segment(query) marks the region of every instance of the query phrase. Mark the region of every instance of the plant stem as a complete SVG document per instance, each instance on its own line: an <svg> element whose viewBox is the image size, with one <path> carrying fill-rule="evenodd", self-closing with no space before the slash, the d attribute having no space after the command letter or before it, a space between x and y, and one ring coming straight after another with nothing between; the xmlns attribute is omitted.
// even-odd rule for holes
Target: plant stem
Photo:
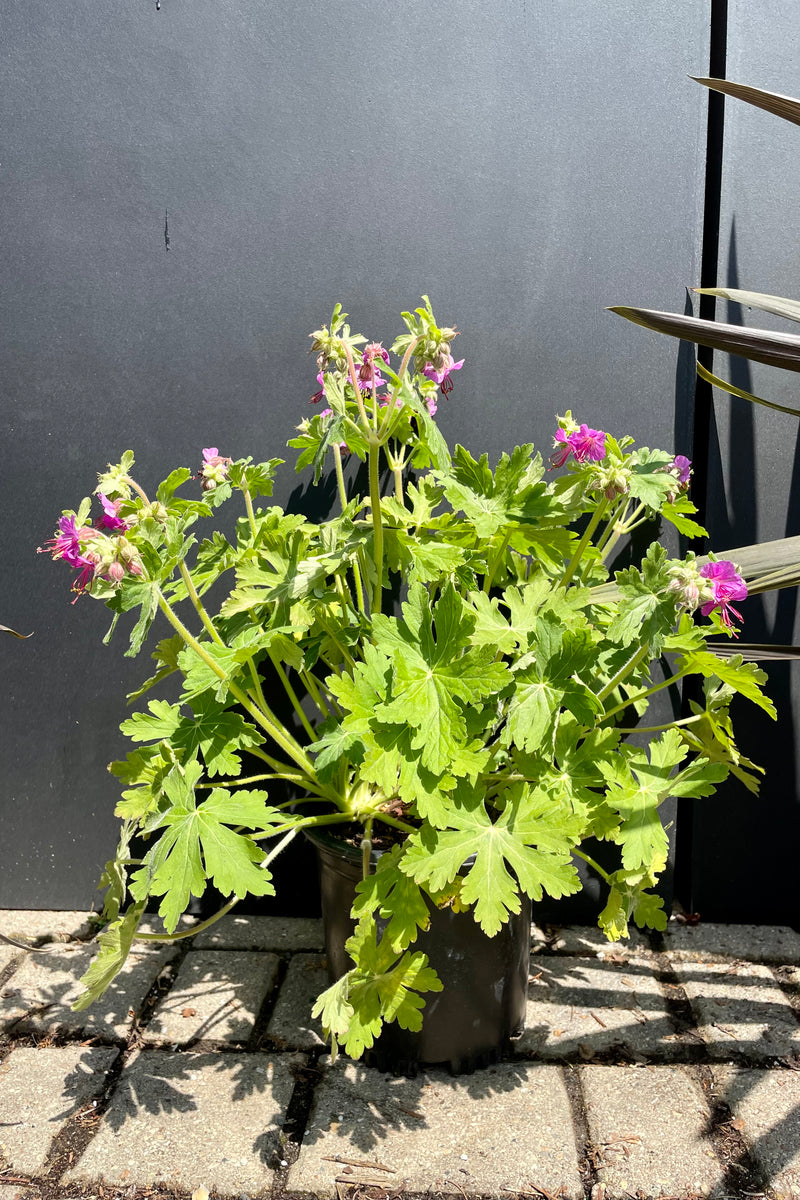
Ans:
<svg viewBox="0 0 800 1200"><path fill-rule="evenodd" d="M226 905L211 917L190 929L170 934L156 934L138 933L134 935L136 940L142 940L158 942L170 942L192 937L208 928L228 913L239 901L239 897L234 896Z"/></svg>
<svg viewBox="0 0 800 1200"><path fill-rule="evenodd" d="M705 711L696 715L676 720L665 724L646 727L637 726L631 727L626 727L616 726L617 731L623 733L651 733L664 732L670 729L689 725L700 721L707 715Z"/></svg>
<svg viewBox="0 0 800 1200"><path fill-rule="evenodd" d="M663 682L635 695L630 696L628 699L609 710L602 716L601 721L603 721L619 712L623 711L631 705L673 685L690 672L687 669L676 673Z"/></svg>
<svg viewBox="0 0 800 1200"><path fill-rule="evenodd" d="M310 816L290 825L286 825L270 831L251 835L251 840L258 841L268 837L273 837L281 834L286 830L292 829L298 831L304 828L337 824L352 823L353 819L352 814L340 811L336 813Z"/></svg>
<svg viewBox="0 0 800 1200"><path fill-rule="evenodd" d="M572 848L572 854L581 858L604 879L605 883L611 884L611 880L609 875L595 860L585 853L577 848Z"/></svg>
<svg viewBox="0 0 800 1200"><path fill-rule="evenodd" d="M370 873L370 865L372 846L372 830L374 818L371 815L364 824L364 831L361 843L362 859L362 878L367 879Z"/></svg>
<svg viewBox="0 0 800 1200"><path fill-rule="evenodd" d="M415 827L401 820L378 810L374 815L376 819L386 824L411 835L417 831Z"/></svg>
<svg viewBox="0 0 800 1200"><path fill-rule="evenodd" d="M248 519L254 543L258 533L255 517L251 495L247 488L242 488Z"/></svg>
<svg viewBox="0 0 800 1200"><path fill-rule="evenodd" d="M179 570L187 590L188 595L205 628L214 642L221 647L225 647L225 643L219 635L196 590L190 573L184 561L180 561Z"/></svg>
<svg viewBox="0 0 800 1200"><path fill-rule="evenodd" d="M608 499L604 498L598 505L590 520L570 561L560 581L560 586L565 587L569 584L580 562L582 556L609 505Z"/></svg>
<svg viewBox="0 0 800 1200"><path fill-rule="evenodd" d="M316 684L312 673L305 669L300 672L300 675L312 700L321 714L325 717L330 716L330 709Z"/></svg>
<svg viewBox="0 0 800 1200"><path fill-rule="evenodd" d="M259 724L300 768L304 775L315 784L319 784L314 768L301 746L283 730L267 706L262 711L244 691L231 681L225 671L193 636L177 615L159 590L158 595L158 603L161 610L175 630L179 633L185 642L218 678L226 682L231 693Z"/></svg>
<svg viewBox="0 0 800 1200"><path fill-rule="evenodd" d="M374 548L373 554L376 573L376 579L372 602L372 615L381 613L382 593L383 551L383 533L381 511L379 476L379 463L380 445L378 441L371 436L369 447L369 478L371 511L373 528Z"/></svg>
<svg viewBox="0 0 800 1200"><path fill-rule="evenodd" d="M280 663L270 650L268 652L270 660L277 674L304 729L312 741L318 740L317 735L310 723L287 676Z"/></svg>
<svg viewBox="0 0 800 1200"><path fill-rule="evenodd" d="M369 437L371 433L371 425L365 408L357 374L350 347L344 343L344 349L347 359L351 382L355 392L355 396L363 426L363 431L365 435Z"/></svg>
<svg viewBox="0 0 800 1200"><path fill-rule="evenodd" d="M123 476L124 482L128 483L143 501L146 506L150 507L150 502L148 496L137 482L131 476Z"/></svg>
<svg viewBox="0 0 800 1200"><path fill-rule="evenodd" d="M640 647L622 666L603 689L597 695L598 700L602 702L634 671L639 664L647 658L649 651L649 647L645 645Z"/></svg>

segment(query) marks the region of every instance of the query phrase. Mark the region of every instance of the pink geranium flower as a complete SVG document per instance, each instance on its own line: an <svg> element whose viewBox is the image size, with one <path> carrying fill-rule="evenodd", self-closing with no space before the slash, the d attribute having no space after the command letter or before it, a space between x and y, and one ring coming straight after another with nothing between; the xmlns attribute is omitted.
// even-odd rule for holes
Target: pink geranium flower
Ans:
<svg viewBox="0 0 800 1200"><path fill-rule="evenodd" d="M712 599L702 605L701 611L704 616L708 616L715 609L719 610L720 619L725 626L730 629L732 624L729 613L733 613L738 620L742 620L741 613L733 607L731 602L747 599L748 591L746 585L733 563L727 560L706 563L700 570L700 575L711 583Z"/></svg>
<svg viewBox="0 0 800 1200"><path fill-rule="evenodd" d="M683 487L688 485L692 471L692 465L690 460L684 455L676 455L672 465L673 472L677 472L677 479L679 484Z"/></svg>
<svg viewBox="0 0 800 1200"><path fill-rule="evenodd" d="M202 452L204 461L200 473L202 481L201 485L204 491L212 490L227 479L228 471L233 459L219 455L218 447L204 448Z"/></svg>
<svg viewBox="0 0 800 1200"><path fill-rule="evenodd" d="M109 500L103 493L98 492L97 494L103 508L104 512L97 522L97 527L112 530L124 532L130 528L128 524L118 517L118 513L122 503L121 499L114 501Z"/></svg>
<svg viewBox="0 0 800 1200"><path fill-rule="evenodd" d="M444 365L438 369L429 363L423 367L422 374L429 379L433 380L440 387L443 394L447 396L453 387L453 382L450 377L453 371L461 369L465 360L463 359L456 363L453 358L452 354L448 354Z"/></svg>
<svg viewBox="0 0 800 1200"><path fill-rule="evenodd" d="M600 462L606 455L605 441L607 436L604 432L590 429L586 424L582 424L568 435L564 429L560 429L556 432L554 440L554 451L550 459L552 467L562 467L572 453L578 463L589 461Z"/></svg>
<svg viewBox="0 0 800 1200"><path fill-rule="evenodd" d="M53 559L63 559L76 567L82 565L81 552L81 542L95 536L95 531L87 526L77 528L74 516L62 516L58 523L58 531L54 537L46 542L39 552L52 552Z"/></svg>

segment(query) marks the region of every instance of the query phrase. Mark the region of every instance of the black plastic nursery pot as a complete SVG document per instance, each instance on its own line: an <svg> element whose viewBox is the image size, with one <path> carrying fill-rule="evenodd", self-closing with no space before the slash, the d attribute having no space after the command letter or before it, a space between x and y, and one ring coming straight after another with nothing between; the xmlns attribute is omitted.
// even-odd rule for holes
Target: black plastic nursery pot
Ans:
<svg viewBox="0 0 800 1200"><path fill-rule="evenodd" d="M424 994L423 1024L420 1033L408 1032L394 1023L387 1025L366 1058L369 1065L397 1074L414 1074L421 1065L445 1064L454 1074L467 1073L499 1060L511 1039L524 1029L529 968L531 907L529 897L522 896L522 909L491 939L484 933L470 912L456 913L450 908L431 908L431 927L417 938L414 948L424 951L444 986L441 992ZM321 900L329 980L333 982L353 966L344 946L355 926L350 914L362 869L360 851L322 830L305 831L316 849L319 863ZM373 850L373 862L380 855Z"/></svg>

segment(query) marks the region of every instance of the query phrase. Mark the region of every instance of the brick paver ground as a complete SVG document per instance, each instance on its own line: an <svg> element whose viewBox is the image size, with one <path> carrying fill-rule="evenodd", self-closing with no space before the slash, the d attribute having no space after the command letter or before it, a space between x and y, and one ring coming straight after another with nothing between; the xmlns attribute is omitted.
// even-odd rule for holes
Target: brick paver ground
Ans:
<svg viewBox="0 0 800 1200"><path fill-rule="evenodd" d="M561 1200L627 1200L628 1196L800 1198L800 1033L797 938L793 930L671 925L665 937L639 935L627 945L609 947L590 929L533 930L527 1027L502 1064L459 1078L428 1068L413 1079L389 1077L362 1063L330 1062L310 1005L326 980L319 921L232 917L171 948L139 944L130 966L96 1008L78 1014L69 1009L89 959L84 914L0 914L0 931L13 928L45 954L0 946L0 1200L54 1200L86 1196L87 1200L165 1200L167 1190L186 1198L199 1188L224 1199L392 1200L404 1193L493 1198L559 1196Z"/></svg>
<svg viewBox="0 0 800 1200"><path fill-rule="evenodd" d="M143 1036L146 1041L172 1043L175 1048L198 1039L242 1043L249 1038L264 998L274 985L279 970L279 960L276 955L264 952L200 951L189 951L180 967L173 987L159 1003Z"/></svg>

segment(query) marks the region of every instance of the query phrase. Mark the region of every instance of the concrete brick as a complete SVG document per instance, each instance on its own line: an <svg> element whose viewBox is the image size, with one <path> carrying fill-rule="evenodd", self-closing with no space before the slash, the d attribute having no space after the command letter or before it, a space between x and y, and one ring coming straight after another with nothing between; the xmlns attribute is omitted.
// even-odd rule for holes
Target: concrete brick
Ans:
<svg viewBox="0 0 800 1200"><path fill-rule="evenodd" d="M275 983L280 960L273 954L258 952L190 951L180 966L174 985L156 1008L151 1021L143 1034L145 1042L168 1042L178 1047L198 1038L240 1043L247 1040L264 999Z"/></svg>
<svg viewBox="0 0 800 1200"><path fill-rule="evenodd" d="M0 990L0 1029L13 1029L15 1034L28 1032L53 1033L65 1031L122 1038L127 1037L136 1012L159 973L176 951L170 947L143 954L133 954L100 1000L84 1011L74 1013L70 1007L82 990L79 980L93 959L94 947L55 945L48 953L28 955L24 963Z"/></svg>
<svg viewBox="0 0 800 1200"><path fill-rule="evenodd" d="M732 959L761 963L780 964L800 964L800 935L788 927L776 926L701 924L690 926L671 921L665 934L666 952L675 960L697 962L722 962Z"/></svg>
<svg viewBox="0 0 800 1200"><path fill-rule="evenodd" d="M591 1140L601 1182L606 1185L609 1198L627 1195L668 1196L707 1195L722 1184L723 1171L705 1134L709 1113L698 1088L681 1068L668 1066L648 1067L615 1067L598 1065L580 1068Z"/></svg>
<svg viewBox="0 0 800 1200"><path fill-rule="evenodd" d="M320 950L323 946L322 922L316 919L255 916L237 916L232 914L223 918L199 934L193 942L194 949L267 950L278 952L312 950Z"/></svg>
<svg viewBox="0 0 800 1200"><path fill-rule="evenodd" d="M543 1064L506 1063L468 1077L453 1078L435 1071L413 1080L396 1078L341 1060L326 1071L317 1091L297 1163L290 1168L288 1189L324 1198L337 1196L336 1180L352 1183L378 1183L392 1193L398 1191L495 1195L509 1189L540 1187L564 1197L582 1197L571 1111L561 1069ZM346 1160L379 1164L391 1170L349 1165Z"/></svg>
<svg viewBox="0 0 800 1200"><path fill-rule="evenodd" d="M40 1049L20 1047L8 1054L0 1067L0 1162L21 1173L36 1174L42 1170L52 1141L66 1121L104 1093L106 1075L119 1053L115 1048L69 1047Z"/></svg>
<svg viewBox="0 0 800 1200"><path fill-rule="evenodd" d="M619 964L587 959L533 956L531 967L525 1031L515 1044L517 1052L549 1058L572 1057L590 1058L594 1054L620 1047L633 1054L664 1057L675 1053L674 1032L663 994L650 965L640 960Z"/></svg>
<svg viewBox="0 0 800 1200"><path fill-rule="evenodd" d="M143 1187L161 1183L189 1192L199 1187L229 1195L267 1193L272 1186L275 1165L282 1159L279 1132L284 1121L294 1082L292 1069L305 1063L300 1057L215 1052L179 1053L144 1049L125 1068L99 1130L82 1156L65 1176L65 1183L93 1183L100 1180L117 1185Z"/></svg>
<svg viewBox="0 0 800 1200"><path fill-rule="evenodd" d="M567 927L549 926L542 928L532 925L532 953L537 954L544 951L578 957L597 957L603 959L627 959L631 957L649 957L652 953L648 936L633 925L630 930L630 938L611 943L598 927L571 926Z"/></svg>
<svg viewBox="0 0 800 1200"><path fill-rule="evenodd" d="M298 953L292 959L267 1028L267 1034L279 1046L302 1050L310 1049L323 1044L322 1030L319 1020L311 1017L311 1009L320 992L328 985L324 956Z"/></svg>
<svg viewBox="0 0 800 1200"><path fill-rule="evenodd" d="M771 1071L719 1065L713 1068L717 1098L729 1104L733 1119L744 1124L740 1130L749 1149L764 1173L777 1200L794 1200L800 1196L800 1074L793 1071Z"/></svg>
<svg viewBox="0 0 800 1200"><path fill-rule="evenodd" d="M691 1003L700 1035L706 1043L711 1057L720 1058L740 1055L761 1058L800 1054L800 1026L787 999L767 967L758 964L722 963L691 963L679 961L674 963L674 969Z"/></svg>
<svg viewBox="0 0 800 1200"><path fill-rule="evenodd" d="M90 937L96 928L90 921L91 914L85 911L13 910L0 910L0 932L8 936L34 945L54 941L65 942L73 939Z"/></svg>

